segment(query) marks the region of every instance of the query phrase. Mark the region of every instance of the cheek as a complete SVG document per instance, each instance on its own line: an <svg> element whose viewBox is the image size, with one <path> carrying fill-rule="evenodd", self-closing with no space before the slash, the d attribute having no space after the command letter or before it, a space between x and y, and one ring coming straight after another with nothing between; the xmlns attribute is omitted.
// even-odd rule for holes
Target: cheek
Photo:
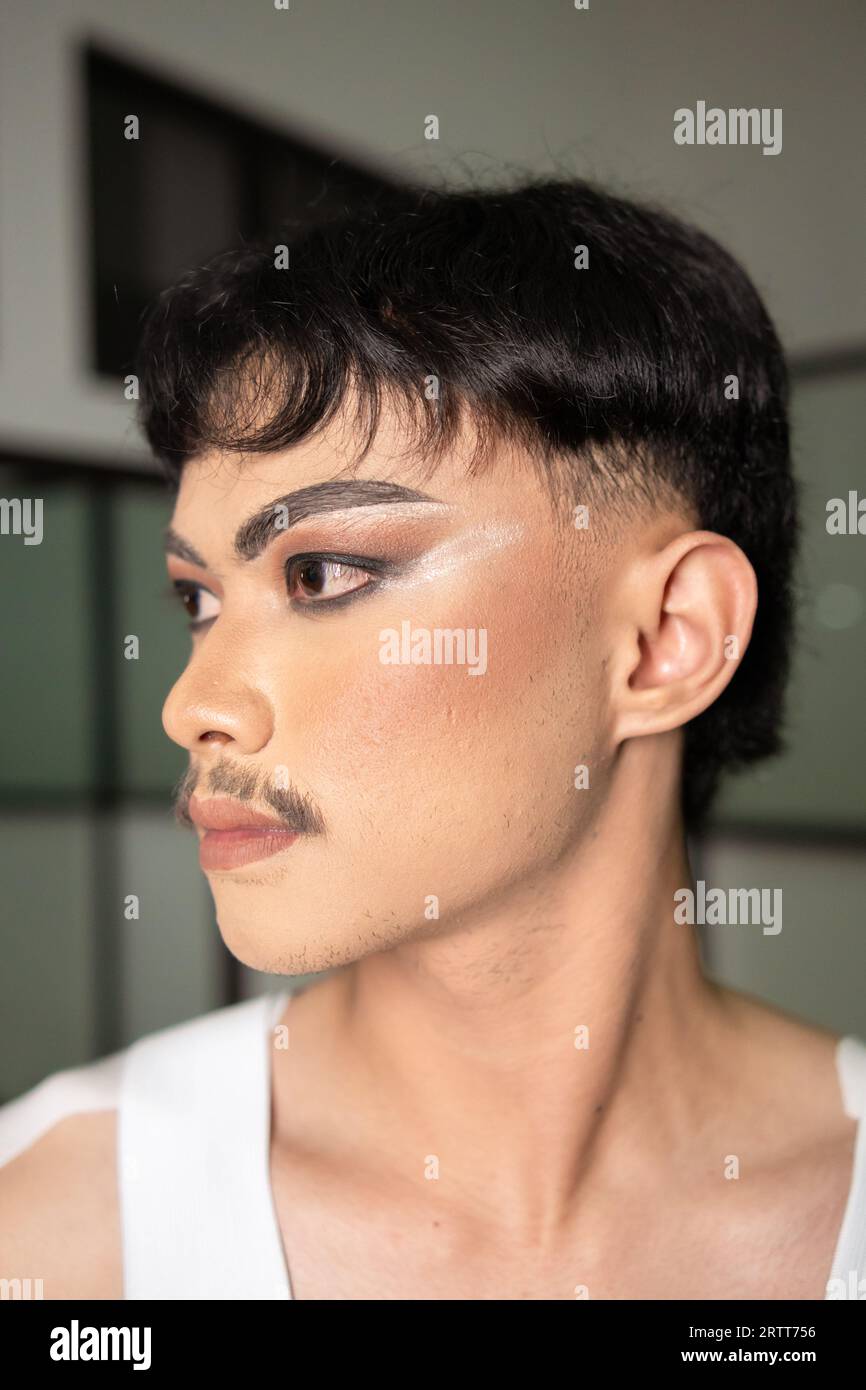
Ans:
<svg viewBox="0 0 866 1390"><path fill-rule="evenodd" d="M448 785L500 786L509 767L519 776L524 763L527 776L541 764L567 767L581 717L586 718L589 693L584 665L593 658L572 615L546 613L529 617L509 592L487 595L472 606L473 627L487 629L485 674L469 675L469 665L387 665L379 661L379 628L391 625L399 631L400 617L380 619L333 660L313 662L295 700L298 767L313 792L325 796L353 786L357 794L374 798L377 792L415 785L423 798L423 788L446 790ZM453 628L460 626L453 611L413 616L412 627Z"/></svg>

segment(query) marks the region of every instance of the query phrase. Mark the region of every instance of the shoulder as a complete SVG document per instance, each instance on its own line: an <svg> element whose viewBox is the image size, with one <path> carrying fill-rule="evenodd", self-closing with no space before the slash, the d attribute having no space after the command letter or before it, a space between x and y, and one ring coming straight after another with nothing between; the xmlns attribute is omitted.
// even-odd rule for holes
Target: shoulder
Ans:
<svg viewBox="0 0 866 1390"><path fill-rule="evenodd" d="M824 1108L829 1115L846 1113L852 1119L861 1113L862 1084L866 1078L866 1040L853 1033L839 1034L741 991L720 989L726 1007L738 1030L746 1041L754 1060L763 1059L767 1070L786 1092L800 1091L796 1098L800 1108L813 1099L818 1110Z"/></svg>
<svg viewBox="0 0 866 1390"><path fill-rule="evenodd" d="M852 1136L851 1121L861 1118L866 1110L866 1041L854 1034L838 1034L745 993L720 987L719 996L742 1046L737 1063L743 1073L743 1081L770 1101L777 1117L790 1119L790 1133L797 1134L800 1129L824 1136Z"/></svg>
<svg viewBox="0 0 866 1390"><path fill-rule="evenodd" d="M126 1112L160 1108L162 1085L166 1086L163 1116L169 1130L204 1070L216 1079L222 1060L236 1056L239 1043L268 1027L271 997L234 1004L152 1032L119 1051L81 1067L56 1072L19 1097L0 1107L0 1280L42 1280L42 1297L122 1298L121 1185L118 1180L122 1157L121 1130Z"/></svg>
<svg viewBox="0 0 866 1390"><path fill-rule="evenodd" d="M117 1108L125 1052L119 1051L90 1064L53 1073L19 1097L0 1107L0 1172L9 1163L38 1143L59 1124L77 1115L113 1110Z"/></svg>
<svg viewBox="0 0 866 1390"><path fill-rule="evenodd" d="M847 1253L853 1228L866 1225L866 1125L860 1123L866 1115L866 1040L853 1033L838 1034L743 993L724 990L721 997L734 1027L735 1041L731 1044L731 1089L738 1094L740 1129L752 1150L753 1170L766 1176L762 1200L768 1211L777 1197L780 1226L790 1240L790 1212L795 1209L806 1250L822 1249L829 1266L832 1253Z"/></svg>
<svg viewBox="0 0 866 1390"><path fill-rule="evenodd" d="M117 1256L119 1220L114 1152L123 1053L115 1053L97 1062L53 1074L20 1097L0 1107L0 1279L41 1281L39 1287L44 1298L82 1297L99 1298L118 1297L120 1270Z"/></svg>
<svg viewBox="0 0 866 1390"><path fill-rule="evenodd" d="M0 1106L0 1172L64 1121L96 1112L117 1111L131 1076L151 1066L177 1071L177 1065L193 1062L196 1058L213 1056L213 1049L221 1045L229 1054L246 1040L255 1045L263 1038L270 1023L276 1023L287 995L283 993L259 996L210 1011L146 1034L126 1047L86 1065L57 1071L18 1097Z"/></svg>

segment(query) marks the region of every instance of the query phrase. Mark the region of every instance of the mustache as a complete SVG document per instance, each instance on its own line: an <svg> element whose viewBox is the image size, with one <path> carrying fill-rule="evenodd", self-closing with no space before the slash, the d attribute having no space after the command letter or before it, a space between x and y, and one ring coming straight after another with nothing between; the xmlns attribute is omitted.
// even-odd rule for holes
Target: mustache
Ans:
<svg viewBox="0 0 866 1390"><path fill-rule="evenodd" d="M191 764L173 788L172 795L175 821L185 828L194 828L189 813L189 800L196 789L207 790L211 795L224 794L242 802L252 802L267 806L292 832L308 834L325 834L325 823L323 817L310 796L291 786L283 788L261 780L256 769L241 769L222 759L206 771L201 771Z"/></svg>

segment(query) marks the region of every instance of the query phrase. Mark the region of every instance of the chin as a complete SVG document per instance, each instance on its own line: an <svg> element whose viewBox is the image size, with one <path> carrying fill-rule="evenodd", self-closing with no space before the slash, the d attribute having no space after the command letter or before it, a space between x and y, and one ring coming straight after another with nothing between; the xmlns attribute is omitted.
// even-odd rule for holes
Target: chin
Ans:
<svg viewBox="0 0 866 1390"><path fill-rule="evenodd" d="M441 934L448 925L423 919L401 922L391 903L374 906L366 899L349 903L338 888L306 894L296 886L251 884L247 870L242 881L209 875L219 930L226 947L238 961L256 971L290 976L321 972L346 965L415 940Z"/></svg>
<svg viewBox="0 0 866 1390"><path fill-rule="evenodd" d="M223 884L211 884L215 903L217 924L225 946L238 961L255 971L287 976L315 973L348 963L365 953L359 931L353 931L348 914L330 924L318 905L305 901L303 894L274 891L245 884ZM372 936L369 920L365 923L367 935Z"/></svg>
<svg viewBox="0 0 866 1390"><path fill-rule="evenodd" d="M310 942L296 924L281 929L273 920L267 926L235 914L217 911L217 921L221 937L227 949L240 963L257 972L285 976L303 975L327 969L334 961L325 959L322 951L310 948Z"/></svg>

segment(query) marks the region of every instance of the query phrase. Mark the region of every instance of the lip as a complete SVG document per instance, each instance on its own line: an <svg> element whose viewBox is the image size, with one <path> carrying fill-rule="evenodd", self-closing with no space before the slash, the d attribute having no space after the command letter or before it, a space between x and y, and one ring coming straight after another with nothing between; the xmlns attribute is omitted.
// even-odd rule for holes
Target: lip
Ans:
<svg viewBox="0 0 866 1390"><path fill-rule="evenodd" d="M204 871L230 869L270 857L286 850L298 839L299 835L271 816L255 811L229 799L213 799L198 802L194 796L189 800L188 811L193 824L204 831L199 843L200 866Z"/></svg>

